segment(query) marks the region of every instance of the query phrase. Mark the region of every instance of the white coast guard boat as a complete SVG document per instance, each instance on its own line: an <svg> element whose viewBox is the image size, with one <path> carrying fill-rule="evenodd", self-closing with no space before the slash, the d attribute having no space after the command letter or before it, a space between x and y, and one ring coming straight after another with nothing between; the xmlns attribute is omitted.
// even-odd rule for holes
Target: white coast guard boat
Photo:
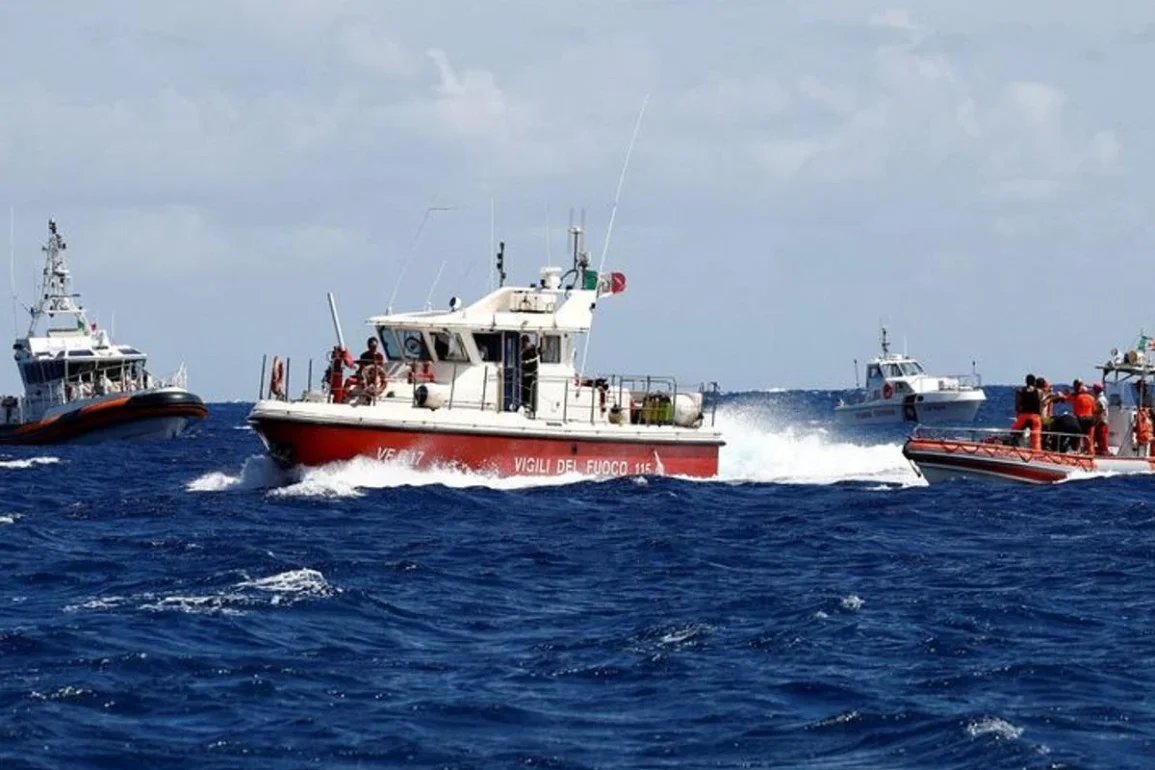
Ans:
<svg viewBox="0 0 1155 770"><path fill-rule="evenodd" d="M0 444L35 444L127 438L175 437L192 421L206 417L207 411L201 399L187 391L184 366L172 378L154 378L146 369L146 355L135 347L113 344L108 332L90 323L71 288L71 275L64 257L66 246L53 221L49 221L49 238L43 249L46 258L36 306L30 309L31 321L27 334L13 345L15 360L25 388L24 397L7 396L0 399Z"/></svg>
<svg viewBox="0 0 1155 770"><path fill-rule="evenodd" d="M1108 405L1108 454L1091 455L1085 435L1075 427L1063 432L1053 430L1042 432L1042 449L1032 450L1028 435L1012 435L1006 430L968 428L934 428L918 427L904 445L903 453L922 476L931 483L960 478L1044 484L1062 481L1077 475L1096 474L1146 474L1155 472L1155 458L1151 457L1153 390L1155 386L1155 366L1143 350L1130 350L1124 356L1113 350L1111 359L1095 368L1102 370Z"/></svg>
<svg viewBox="0 0 1155 770"><path fill-rule="evenodd" d="M839 422L862 425L909 422L925 424L972 422L986 397L981 387L981 379L975 372L968 375L939 376L928 374L917 360L904 354L891 353L886 328L881 329L881 354L867 362L865 388L861 390L859 399L851 402L840 401L834 410Z"/></svg>
<svg viewBox="0 0 1155 770"><path fill-rule="evenodd" d="M256 403L248 419L276 461L284 466L312 466L362 456L426 467L453 467L500 475L537 475L577 473L599 476L662 474L708 477L716 475L722 438L704 411L702 389L687 390L668 377L623 375L591 376L574 369L578 340L590 331L596 302L625 290L624 274L597 275L582 249L580 228L572 228L573 267L565 273L558 267L542 268L539 281L526 287L504 286L504 243L498 257L499 288L465 308L453 300L448 310L387 314L367 319L380 343L381 357L363 356L353 377L343 380L342 371L352 363L331 301L338 342L326 377L327 393L309 392L301 400L287 401L283 362L275 359L269 397Z"/></svg>

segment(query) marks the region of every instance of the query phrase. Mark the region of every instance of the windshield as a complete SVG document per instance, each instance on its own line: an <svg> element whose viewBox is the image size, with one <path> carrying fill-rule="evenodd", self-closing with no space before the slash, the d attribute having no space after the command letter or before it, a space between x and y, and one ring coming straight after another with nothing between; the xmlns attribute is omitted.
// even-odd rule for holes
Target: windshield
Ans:
<svg viewBox="0 0 1155 770"><path fill-rule="evenodd" d="M432 332L434 347L438 360L452 362L468 362L469 358L459 334L446 331Z"/></svg>
<svg viewBox="0 0 1155 770"><path fill-rule="evenodd" d="M407 329L394 329L387 327L380 327L378 332L382 345L384 356L390 361L421 360L430 360L430 354L420 331Z"/></svg>
<svg viewBox="0 0 1155 770"><path fill-rule="evenodd" d="M903 373L897 364L888 363L886 364L882 364L883 375L887 378L893 378L902 376Z"/></svg>
<svg viewBox="0 0 1155 770"><path fill-rule="evenodd" d="M903 374L907 376L915 376L923 373L923 368L918 362L902 362L900 366Z"/></svg>

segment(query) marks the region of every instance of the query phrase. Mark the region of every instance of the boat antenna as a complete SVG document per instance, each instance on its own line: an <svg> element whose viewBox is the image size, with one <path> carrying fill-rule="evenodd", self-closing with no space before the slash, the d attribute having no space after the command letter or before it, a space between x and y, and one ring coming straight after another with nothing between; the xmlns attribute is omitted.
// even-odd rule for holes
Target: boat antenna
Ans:
<svg viewBox="0 0 1155 770"><path fill-rule="evenodd" d="M489 249L488 253L491 255L496 252L495 224L495 203L494 198L491 193L490 200L490 226ZM488 291L493 292L493 273L489 271L488 278Z"/></svg>
<svg viewBox="0 0 1155 770"><path fill-rule="evenodd" d="M888 334L886 326L882 324L881 329L881 346L884 358L889 354L889 347Z"/></svg>
<svg viewBox="0 0 1155 770"><path fill-rule="evenodd" d="M446 260L443 260L441 263L430 288L425 305L426 310L432 310L432 296L442 274L443 270L446 265Z"/></svg>
<svg viewBox="0 0 1155 770"><path fill-rule="evenodd" d="M15 249L14 245L15 233L15 223L14 207L10 205L9 240L10 274L10 290L12 306L13 320L13 335L14 339L19 333L18 302L15 279Z"/></svg>
<svg viewBox="0 0 1155 770"><path fill-rule="evenodd" d="M544 225L547 265L552 265L551 246L550 240L549 207L548 202L545 206L545 220Z"/></svg>
<svg viewBox="0 0 1155 770"><path fill-rule="evenodd" d="M499 280L498 286L499 288L503 287L507 276L504 268L505 244L503 240L499 245L496 254L496 270Z"/></svg>
<svg viewBox="0 0 1155 770"><path fill-rule="evenodd" d="M858 363L856 358L852 361L854 362L855 380L855 390L860 389L859 378Z"/></svg>
<svg viewBox="0 0 1155 770"><path fill-rule="evenodd" d="M608 224L601 258L598 269L599 275L604 268L605 262L616 217L619 201L632 154L640 129L649 98L648 92L644 98L636 121L618 182Z"/></svg>
<svg viewBox="0 0 1155 770"><path fill-rule="evenodd" d="M599 281L607 256L620 198L633 150L639 133L649 97L648 92L644 97L634 127L624 160L612 205L598 270ZM586 334L580 371L584 373L592 331L592 324L590 331ZM596 293L595 300L591 305L591 311L596 305Z"/></svg>
<svg viewBox="0 0 1155 770"><path fill-rule="evenodd" d="M341 326L339 319L334 296L332 292L327 292L327 296L331 317L339 346L342 350L346 349Z"/></svg>
<svg viewBox="0 0 1155 770"><path fill-rule="evenodd" d="M391 314L394 301L402 279L415 251L423 231L430 217L433 212L450 211L453 207L431 206L426 209L419 226L409 245L405 259L403 262L393 289L387 308L387 313Z"/></svg>

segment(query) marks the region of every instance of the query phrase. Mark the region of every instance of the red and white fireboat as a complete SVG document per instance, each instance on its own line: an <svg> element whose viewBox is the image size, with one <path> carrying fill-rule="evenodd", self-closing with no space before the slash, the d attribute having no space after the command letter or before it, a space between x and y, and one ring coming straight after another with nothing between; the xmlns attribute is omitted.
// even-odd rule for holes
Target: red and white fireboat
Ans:
<svg viewBox="0 0 1155 770"><path fill-rule="evenodd" d="M903 454L930 484L950 479L963 478L1044 484L1059 482L1078 475L1125 474L1155 474L1155 459L1152 455L1152 429L1155 365L1142 350L1131 350L1122 355L1114 350L1110 361L1096 367L1103 372L1105 393L1108 400L1108 445L1106 454L1091 454L1086 434L1075 429L1042 432L1040 450L1032 449L1028 437L990 428L933 428L919 426L903 446Z"/></svg>
<svg viewBox="0 0 1155 770"><path fill-rule="evenodd" d="M418 468L453 468L498 475L548 475L574 473L595 476L651 475L716 476L723 439L703 409L704 387L686 390L669 377L625 375L587 376L573 366L580 341L590 330L597 301L625 290L625 275L591 271L587 254L581 250L581 230L573 228L573 268L545 267L536 283L527 287L504 286L503 249L498 255L499 288L466 307L452 299L448 310L385 314L368 319L380 346L354 362L346 349L331 298L330 305L338 337L325 378L326 392L306 392L300 400L287 400L283 363L274 359L269 397L256 402L248 420L281 466L313 466L360 457L406 463ZM347 366L355 370L350 378L343 375Z"/></svg>

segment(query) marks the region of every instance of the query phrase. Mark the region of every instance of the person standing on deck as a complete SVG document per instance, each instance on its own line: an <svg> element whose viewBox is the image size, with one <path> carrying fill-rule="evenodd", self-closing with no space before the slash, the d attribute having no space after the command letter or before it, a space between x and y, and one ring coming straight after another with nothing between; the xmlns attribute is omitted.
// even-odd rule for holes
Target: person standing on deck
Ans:
<svg viewBox="0 0 1155 770"><path fill-rule="evenodd" d="M1108 425L1108 401L1102 384L1096 382L1092 388L1095 399L1095 405L1093 413L1094 421L1094 454L1099 455L1106 455L1110 453L1108 447L1109 430Z"/></svg>
<svg viewBox="0 0 1155 770"><path fill-rule="evenodd" d="M1025 386L1016 391L1016 419L1011 428L1011 433L1016 433L1026 428L1030 428L1031 447L1035 450L1041 450L1042 408L1039 391L1036 386L1036 377L1032 374L1027 374L1025 380Z"/></svg>
<svg viewBox="0 0 1155 770"><path fill-rule="evenodd" d="M1078 420L1081 433L1085 436L1087 443L1087 453L1094 453L1094 424L1095 398L1084 386L1081 379L1076 378L1072 383L1072 391L1060 397L1062 400L1070 402L1073 416Z"/></svg>

